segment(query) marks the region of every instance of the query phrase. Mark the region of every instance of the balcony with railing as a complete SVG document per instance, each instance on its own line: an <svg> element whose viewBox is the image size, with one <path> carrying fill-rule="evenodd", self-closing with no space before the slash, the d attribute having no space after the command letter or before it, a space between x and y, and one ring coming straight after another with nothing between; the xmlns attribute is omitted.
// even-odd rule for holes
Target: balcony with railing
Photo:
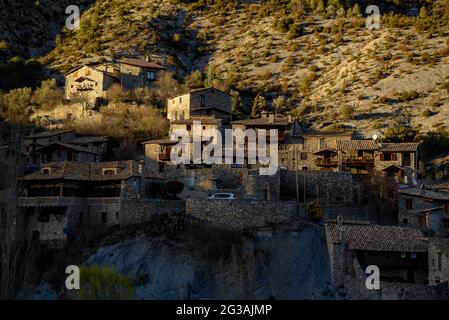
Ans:
<svg viewBox="0 0 449 320"><path fill-rule="evenodd" d="M317 166L328 167L338 166L338 160L335 158L317 158L316 160L316 164Z"/></svg>
<svg viewBox="0 0 449 320"><path fill-rule="evenodd" d="M63 207L67 206L88 205L120 205L120 198L116 197L99 198L65 197L49 196L51 197L19 197L19 206L24 207L40 207L38 206L47 207Z"/></svg>
<svg viewBox="0 0 449 320"><path fill-rule="evenodd" d="M343 157L343 164L352 165L367 165L374 166L374 157Z"/></svg>

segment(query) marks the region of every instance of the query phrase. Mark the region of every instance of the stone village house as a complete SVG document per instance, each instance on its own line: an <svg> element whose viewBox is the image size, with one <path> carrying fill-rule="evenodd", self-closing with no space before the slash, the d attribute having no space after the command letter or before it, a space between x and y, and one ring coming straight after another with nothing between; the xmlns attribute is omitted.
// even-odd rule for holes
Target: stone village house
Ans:
<svg viewBox="0 0 449 320"><path fill-rule="evenodd" d="M427 190L423 188L413 188L399 189L399 201L398 224L400 225L413 227L434 236L445 237L449 237L449 194L432 190Z"/></svg>
<svg viewBox="0 0 449 320"><path fill-rule="evenodd" d="M120 79L121 87L126 90L130 90L140 88L145 88L152 87L157 80L162 77L162 73L166 71L166 68L158 64L148 61L148 59L144 60L128 58L126 58L120 61Z"/></svg>
<svg viewBox="0 0 449 320"><path fill-rule="evenodd" d="M138 199L142 197L144 190L142 179L142 166L133 161L127 161L92 163L85 163L65 161L43 164L40 169L19 179L23 184L24 191L19 199L19 205L24 208L24 213L31 221L30 232L37 232L41 241L64 241L81 230L92 231L104 229L119 224L120 218L120 199Z"/></svg>
<svg viewBox="0 0 449 320"><path fill-rule="evenodd" d="M427 238L418 230L411 228L396 226L371 225L367 222L359 221L344 221L340 216L335 220L330 220L325 224L326 236L331 266L332 280L334 287L344 286L347 295L357 297L361 299L449 299L449 239ZM375 265L379 267L380 275L380 290L367 290L365 283L367 275L365 274L366 266Z"/></svg>
<svg viewBox="0 0 449 320"><path fill-rule="evenodd" d="M56 130L52 131L46 131L26 136L23 141L23 150L24 154L27 158L27 163L28 167L33 167L42 163L67 160L70 161L94 162L106 160L111 151L111 141L109 137L101 137L77 136L74 131L68 130Z"/></svg>
<svg viewBox="0 0 449 320"><path fill-rule="evenodd" d="M157 79L161 77L166 68L158 64L139 59L125 58L117 65L113 63L93 63L77 67L66 74L65 79L65 95L66 99L71 99L76 96L80 96L86 98L89 103L95 105L102 100L107 98L107 92L113 84L119 84L124 90L130 90L140 88L147 88L153 86Z"/></svg>
<svg viewBox="0 0 449 320"><path fill-rule="evenodd" d="M94 104L100 99L105 99L108 89L115 83L120 83L120 71L116 66L111 64L94 63L75 68L67 73L65 77L65 95L66 99L71 99L78 95L86 98L89 103Z"/></svg>
<svg viewBox="0 0 449 320"><path fill-rule="evenodd" d="M205 88L193 90L170 98L167 101L167 117L170 122L180 120L184 120L189 119L193 116L211 116L221 120L223 125L229 125L232 119L232 96L216 88L211 87L209 88Z"/></svg>

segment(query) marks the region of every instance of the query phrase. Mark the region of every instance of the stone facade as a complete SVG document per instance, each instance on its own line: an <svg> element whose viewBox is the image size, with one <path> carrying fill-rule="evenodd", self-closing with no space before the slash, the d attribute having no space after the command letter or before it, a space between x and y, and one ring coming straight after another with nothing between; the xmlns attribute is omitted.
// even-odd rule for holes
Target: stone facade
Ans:
<svg viewBox="0 0 449 320"><path fill-rule="evenodd" d="M75 132L70 130L57 130L53 131L46 131L34 134L29 135L24 138L23 141L24 152L29 153L43 146L46 146L52 143L58 142L67 143L75 138Z"/></svg>
<svg viewBox="0 0 449 320"><path fill-rule="evenodd" d="M371 300L445 300L449 299L449 287L448 282L437 285L430 285L407 283L392 282L380 281L380 290L368 290L366 287L366 275L363 271L358 262L354 258L353 263L354 275L344 275L343 287L345 292L345 297L350 299Z"/></svg>
<svg viewBox="0 0 449 320"><path fill-rule="evenodd" d="M419 160L418 143L381 143L379 149L375 153L375 165L374 169L377 174L390 177L395 177L399 183L411 184L413 180L417 178Z"/></svg>
<svg viewBox="0 0 449 320"><path fill-rule="evenodd" d="M94 64L90 65L86 65L73 70L68 73L65 78L65 93L66 99L70 99L77 95L85 97L89 102L94 103L100 98L106 98L106 94L111 85L119 82L119 71L115 66L106 64Z"/></svg>
<svg viewBox="0 0 449 320"><path fill-rule="evenodd" d="M297 168L302 171L338 171L337 141L342 140L352 140L352 133L317 133L315 134L304 134L287 140L285 144L280 147L279 154L279 165L288 169L295 170Z"/></svg>
<svg viewBox="0 0 449 320"><path fill-rule="evenodd" d="M449 195L433 191L414 188L407 188L399 191L399 202L398 221L399 225L407 225L418 229L431 235L445 237L449 236Z"/></svg>
<svg viewBox="0 0 449 320"><path fill-rule="evenodd" d="M94 151L86 148L83 148L72 145L57 142L36 150L37 159L37 163L43 164L55 161L67 161L90 162L95 162L100 160L100 155Z"/></svg>
<svg viewBox="0 0 449 320"><path fill-rule="evenodd" d="M449 239L428 238L429 256L429 285L438 285L445 282L448 283L449 279Z"/></svg>
<svg viewBox="0 0 449 320"><path fill-rule="evenodd" d="M232 118L232 97L228 94L216 88L205 88L191 91L187 93L168 99L167 104L167 118L171 121L188 119L194 116L214 116L218 119L222 119L223 124L225 125L229 124Z"/></svg>
<svg viewBox="0 0 449 320"><path fill-rule="evenodd" d="M124 199L119 203L121 204L120 211L120 226L125 227L131 225L137 225L152 222L156 218L162 215L167 215L183 213L185 212L185 202L182 200L163 200L141 199Z"/></svg>
<svg viewBox="0 0 449 320"><path fill-rule="evenodd" d="M297 210L295 201L267 201L245 200L226 200L204 199L186 199L186 214L191 217L222 227L236 229L247 229L264 227L274 224L290 223L296 220Z"/></svg>
<svg viewBox="0 0 449 320"><path fill-rule="evenodd" d="M126 90L130 90L138 88L144 88L153 86L166 70L163 66L143 60L127 58L128 59L123 59L120 63L120 79L122 88Z"/></svg>

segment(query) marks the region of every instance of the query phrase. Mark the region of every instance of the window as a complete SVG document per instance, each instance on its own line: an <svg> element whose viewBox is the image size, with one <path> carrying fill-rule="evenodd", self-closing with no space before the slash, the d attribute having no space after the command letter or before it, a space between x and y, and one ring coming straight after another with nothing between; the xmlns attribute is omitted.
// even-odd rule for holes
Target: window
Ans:
<svg viewBox="0 0 449 320"><path fill-rule="evenodd" d="M84 223L84 212L80 212L79 215L79 226L82 226Z"/></svg>
<svg viewBox="0 0 449 320"><path fill-rule="evenodd" d="M179 103L182 103L182 97L179 97Z"/></svg>
<svg viewBox="0 0 449 320"><path fill-rule="evenodd" d="M413 208L413 199L406 199L405 201L405 205L407 210L412 210Z"/></svg>
<svg viewBox="0 0 449 320"><path fill-rule="evenodd" d="M357 153L358 158L359 157L363 157L363 150L358 150Z"/></svg>
<svg viewBox="0 0 449 320"><path fill-rule="evenodd" d="M152 81L154 81L156 79L156 75L154 71L148 71L147 74L147 80Z"/></svg>
<svg viewBox="0 0 449 320"><path fill-rule="evenodd" d="M319 142L320 146L320 149L322 149L326 148L326 139L324 138L320 138Z"/></svg>
<svg viewBox="0 0 449 320"><path fill-rule="evenodd" d="M201 107L205 107L206 105L206 97L205 95L201 95L200 98L200 105Z"/></svg>
<svg viewBox="0 0 449 320"><path fill-rule="evenodd" d="M186 128L187 131L191 131L191 125L187 125Z"/></svg>
<svg viewBox="0 0 449 320"><path fill-rule="evenodd" d="M403 225L407 225L408 223L408 219L403 219Z"/></svg>
<svg viewBox="0 0 449 320"><path fill-rule="evenodd" d="M406 166L410 166L411 164L411 154L409 153L404 153L403 156L403 165Z"/></svg>
<svg viewBox="0 0 449 320"><path fill-rule="evenodd" d="M51 168L43 168L42 170L42 174L47 175L51 173Z"/></svg>
<svg viewBox="0 0 449 320"><path fill-rule="evenodd" d="M449 219L442 219L443 226L447 229L449 229Z"/></svg>
<svg viewBox="0 0 449 320"><path fill-rule="evenodd" d="M384 161L391 161L392 159L391 154L389 153L385 153L381 155L381 160Z"/></svg>
<svg viewBox="0 0 449 320"><path fill-rule="evenodd" d="M114 168L105 168L102 170L102 174L106 176L115 175L117 174L117 170Z"/></svg>
<svg viewBox="0 0 449 320"><path fill-rule="evenodd" d="M440 252L438 252L438 259L437 257L438 261L438 271L442 271L442 253Z"/></svg>
<svg viewBox="0 0 449 320"><path fill-rule="evenodd" d="M102 212L101 217L101 221L102 225L107 225L108 221L107 212Z"/></svg>
<svg viewBox="0 0 449 320"><path fill-rule="evenodd" d="M303 160L307 160L308 156L307 157L307 153L301 153L300 157L302 161Z"/></svg>

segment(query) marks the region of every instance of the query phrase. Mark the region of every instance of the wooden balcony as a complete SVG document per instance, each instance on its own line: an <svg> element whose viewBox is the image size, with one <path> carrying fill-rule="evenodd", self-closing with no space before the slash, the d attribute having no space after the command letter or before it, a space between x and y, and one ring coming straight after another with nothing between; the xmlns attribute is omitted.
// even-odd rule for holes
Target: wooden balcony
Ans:
<svg viewBox="0 0 449 320"><path fill-rule="evenodd" d="M337 159L329 158L317 158L316 161L316 165L318 166L327 167L331 167L338 166L338 161Z"/></svg>
<svg viewBox="0 0 449 320"><path fill-rule="evenodd" d="M159 156L159 161L170 161L171 159L170 153L166 154L167 153L160 153Z"/></svg>
<svg viewBox="0 0 449 320"><path fill-rule="evenodd" d="M350 165L367 165L374 166L374 158L372 157L344 157L343 160L343 164Z"/></svg>

